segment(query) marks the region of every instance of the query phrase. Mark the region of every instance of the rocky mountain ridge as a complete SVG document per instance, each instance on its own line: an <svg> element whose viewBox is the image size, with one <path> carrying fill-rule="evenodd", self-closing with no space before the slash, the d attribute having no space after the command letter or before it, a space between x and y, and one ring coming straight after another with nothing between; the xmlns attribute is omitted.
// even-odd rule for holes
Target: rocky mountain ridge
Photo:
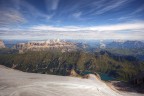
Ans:
<svg viewBox="0 0 144 96"><path fill-rule="evenodd" d="M18 50L21 51L39 51L50 50L57 49L62 51L60 52L65 52L74 51L76 49L76 45L73 43L64 41L57 39L58 40L54 40L40 41L33 41L25 43L20 43L16 44L13 48Z"/></svg>
<svg viewBox="0 0 144 96"><path fill-rule="evenodd" d="M0 48L5 48L5 45L3 41L1 39L0 41Z"/></svg>

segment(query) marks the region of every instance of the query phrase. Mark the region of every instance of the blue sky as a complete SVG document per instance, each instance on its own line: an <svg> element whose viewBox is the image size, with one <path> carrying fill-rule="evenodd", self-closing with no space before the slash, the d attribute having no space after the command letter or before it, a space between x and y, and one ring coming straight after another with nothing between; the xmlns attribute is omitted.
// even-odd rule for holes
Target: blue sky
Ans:
<svg viewBox="0 0 144 96"><path fill-rule="evenodd" d="M143 39L144 35L144 0L0 0L0 39L29 39L33 40L52 39L58 39L56 38L63 39L136 39L140 40Z"/></svg>

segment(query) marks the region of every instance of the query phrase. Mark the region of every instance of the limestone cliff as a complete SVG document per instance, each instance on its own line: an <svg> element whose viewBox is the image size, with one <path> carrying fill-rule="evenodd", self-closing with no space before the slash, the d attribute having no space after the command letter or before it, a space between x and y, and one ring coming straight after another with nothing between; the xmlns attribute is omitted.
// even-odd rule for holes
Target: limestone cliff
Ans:
<svg viewBox="0 0 144 96"><path fill-rule="evenodd" d="M33 41L26 43L22 43L16 44L13 48L24 52L27 51L41 51L50 50L57 49L62 51L60 52L67 52L72 51L76 49L76 45L73 43L60 40L48 40L46 41Z"/></svg>
<svg viewBox="0 0 144 96"><path fill-rule="evenodd" d="M5 48L4 42L1 40L0 41L0 48Z"/></svg>

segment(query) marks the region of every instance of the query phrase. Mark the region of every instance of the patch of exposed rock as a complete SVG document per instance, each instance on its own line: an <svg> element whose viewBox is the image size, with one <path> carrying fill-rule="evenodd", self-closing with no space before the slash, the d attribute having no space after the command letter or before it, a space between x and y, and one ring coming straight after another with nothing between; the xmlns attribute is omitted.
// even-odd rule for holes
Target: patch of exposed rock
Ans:
<svg viewBox="0 0 144 96"><path fill-rule="evenodd" d="M28 51L41 51L52 50L57 49L61 51L61 52L65 52L74 51L76 48L76 44L69 42L67 42L62 40L56 39L58 40L54 40L40 41L33 41L26 43L21 43L17 44L12 48L19 50L20 54L21 53Z"/></svg>
<svg viewBox="0 0 144 96"><path fill-rule="evenodd" d="M3 41L1 39L0 41L0 48L5 48L5 45Z"/></svg>

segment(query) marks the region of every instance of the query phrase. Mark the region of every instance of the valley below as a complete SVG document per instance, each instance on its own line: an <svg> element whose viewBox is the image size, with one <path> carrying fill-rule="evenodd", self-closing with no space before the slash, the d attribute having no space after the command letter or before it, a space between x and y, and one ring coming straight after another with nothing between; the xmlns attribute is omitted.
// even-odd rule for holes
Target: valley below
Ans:
<svg viewBox="0 0 144 96"><path fill-rule="evenodd" d="M143 96L144 90L144 81L143 83L144 77L144 66L143 57L141 59L137 56L143 56L143 46L144 43L136 41L132 41L118 42L114 41L106 45L102 42L98 43L94 42L94 44L89 42L87 44L83 43L73 42L61 40L34 41L17 43L12 45L14 47L8 48L1 39L0 58L0 96ZM131 45L131 48L127 47ZM130 52L126 51L130 49Z"/></svg>
<svg viewBox="0 0 144 96"><path fill-rule="evenodd" d="M43 74L29 73L20 71L5 67L6 66L0 65L0 96L143 96L143 94L133 92L119 91L113 88L111 88L103 81L98 78L94 75L90 75L90 78L88 79L76 78L78 77L63 76L49 75Z"/></svg>

